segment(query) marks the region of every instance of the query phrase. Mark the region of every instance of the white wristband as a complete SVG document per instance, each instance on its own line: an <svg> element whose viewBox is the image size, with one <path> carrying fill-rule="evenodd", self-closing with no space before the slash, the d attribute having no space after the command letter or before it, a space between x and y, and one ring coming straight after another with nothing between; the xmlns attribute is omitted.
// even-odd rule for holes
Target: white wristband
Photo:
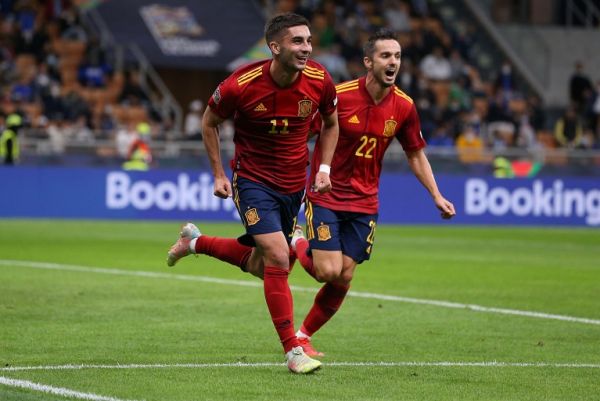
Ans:
<svg viewBox="0 0 600 401"><path fill-rule="evenodd" d="M330 174L331 168L329 165L324 164L320 164L319 168L319 172L323 172L329 174Z"/></svg>

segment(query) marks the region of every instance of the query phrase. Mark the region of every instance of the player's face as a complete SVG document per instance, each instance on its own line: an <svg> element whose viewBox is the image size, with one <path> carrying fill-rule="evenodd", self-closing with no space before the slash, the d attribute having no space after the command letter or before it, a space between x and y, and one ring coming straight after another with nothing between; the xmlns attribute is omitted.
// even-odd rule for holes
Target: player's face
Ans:
<svg viewBox="0 0 600 401"><path fill-rule="evenodd" d="M278 43L279 49L279 60L283 66L292 70L300 71L304 69L308 59L312 51L312 37L309 28L303 25L288 28L286 32Z"/></svg>
<svg viewBox="0 0 600 401"><path fill-rule="evenodd" d="M375 43L375 49L372 58L365 58L365 63L370 73L372 74L376 81L384 87L388 87L393 85L400 68L401 60L401 49L399 44L396 40L388 39L380 40Z"/></svg>

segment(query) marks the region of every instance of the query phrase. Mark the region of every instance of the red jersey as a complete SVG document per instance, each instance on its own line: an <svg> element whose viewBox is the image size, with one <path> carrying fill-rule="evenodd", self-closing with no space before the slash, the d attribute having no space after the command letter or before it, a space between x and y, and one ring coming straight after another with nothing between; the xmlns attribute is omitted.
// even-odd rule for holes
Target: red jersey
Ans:
<svg viewBox="0 0 600 401"><path fill-rule="evenodd" d="M272 78L269 71L272 60L263 60L238 69L219 85L211 97L208 103L213 111L222 118L233 117L235 130L234 138L235 148L235 155L231 163L232 170L242 177L264 184L281 193L287 194L301 191L305 186L308 161L307 138L312 118L317 111L327 116L335 111L337 99L334 84L328 73L319 63L309 60L305 68L291 86L283 88L279 87Z"/></svg>
<svg viewBox="0 0 600 401"><path fill-rule="evenodd" d="M308 199L313 203L333 210L357 212L372 214L378 212L378 188L384 154L394 137L398 139L405 151L416 151L426 146L420 130L420 121L412 99L395 86L379 104L375 104L365 86L366 76L359 79L342 83L336 86L339 100L338 107L338 116L340 131L336 149L332 161L330 179L332 183L332 191L325 194L307 191ZM320 163L319 145L317 140L311 168L310 184L313 182ZM320 119L315 118L313 131L320 131Z"/></svg>

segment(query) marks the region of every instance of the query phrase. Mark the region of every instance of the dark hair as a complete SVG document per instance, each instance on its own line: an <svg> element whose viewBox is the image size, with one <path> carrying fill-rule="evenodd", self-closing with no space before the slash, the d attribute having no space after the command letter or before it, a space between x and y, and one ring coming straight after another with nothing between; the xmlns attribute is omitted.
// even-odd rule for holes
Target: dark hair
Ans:
<svg viewBox="0 0 600 401"><path fill-rule="evenodd" d="M304 17L300 15L293 13L287 13L283 14L277 15L267 22L265 26L265 39L268 44L278 36L282 31L291 27L304 25L310 28L310 24L308 20Z"/></svg>
<svg viewBox="0 0 600 401"><path fill-rule="evenodd" d="M398 40L394 32L390 30L386 29L380 29L370 36L363 48L363 52L365 57L371 58L375 51L375 45L377 41L382 40Z"/></svg>

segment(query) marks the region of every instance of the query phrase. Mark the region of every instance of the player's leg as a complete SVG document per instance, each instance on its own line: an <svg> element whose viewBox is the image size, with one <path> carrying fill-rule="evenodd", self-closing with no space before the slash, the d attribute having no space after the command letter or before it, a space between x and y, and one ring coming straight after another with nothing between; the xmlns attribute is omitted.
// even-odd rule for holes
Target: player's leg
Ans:
<svg viewBox="0 0 600 401"><path fill-rule="evenodd" d="M247 236L242 237L240 241L250 244L249 235L257 250L248 264L250 270L262 268L264 295L273 324L278 334L288 361L288 368L292 371L298 373L306 373L320 368L320 362L313 360L305 355L296 338L293 320L293 301L288 282L289 268L289 246L303 194L302 192L288 195L281 194L263 185L240 178L237 181L240 189L236 204L246 227ZM262 255L262 264L256 259L258 254Z"/></svg>
<svg viewBox="0 0 600 401"><path fill-rule="evenodd" d="M310 341L312 336L335 315L341 306L349 289L357 264L369 259L374 240L374 234L377 218L377 214L369 215L353 213L337 213L340 221L339 229L336 233L339 237L343 248L342 267L340 274L325 284L315 298L313 306L304 320L302 325L296 334L304 348L306 353L310 356L322 356L323 353L316 351ZM320 251L312 250L314 265L319 265ZM322 246L313 239L310 245L316 247Z"/></svg>
<svg viewBox="0 0 600 401"><path fill-rule="evenodd" d="M292 247L295 251L299 262L306 271L319 282L326 282L334 280L341 273L342 265L342 251L339 233L339 226L340 220L336 212L313 204L307 199L305 213L307 224L307 238L304 238L300 230L295 230L292 240Z"/></svg>

